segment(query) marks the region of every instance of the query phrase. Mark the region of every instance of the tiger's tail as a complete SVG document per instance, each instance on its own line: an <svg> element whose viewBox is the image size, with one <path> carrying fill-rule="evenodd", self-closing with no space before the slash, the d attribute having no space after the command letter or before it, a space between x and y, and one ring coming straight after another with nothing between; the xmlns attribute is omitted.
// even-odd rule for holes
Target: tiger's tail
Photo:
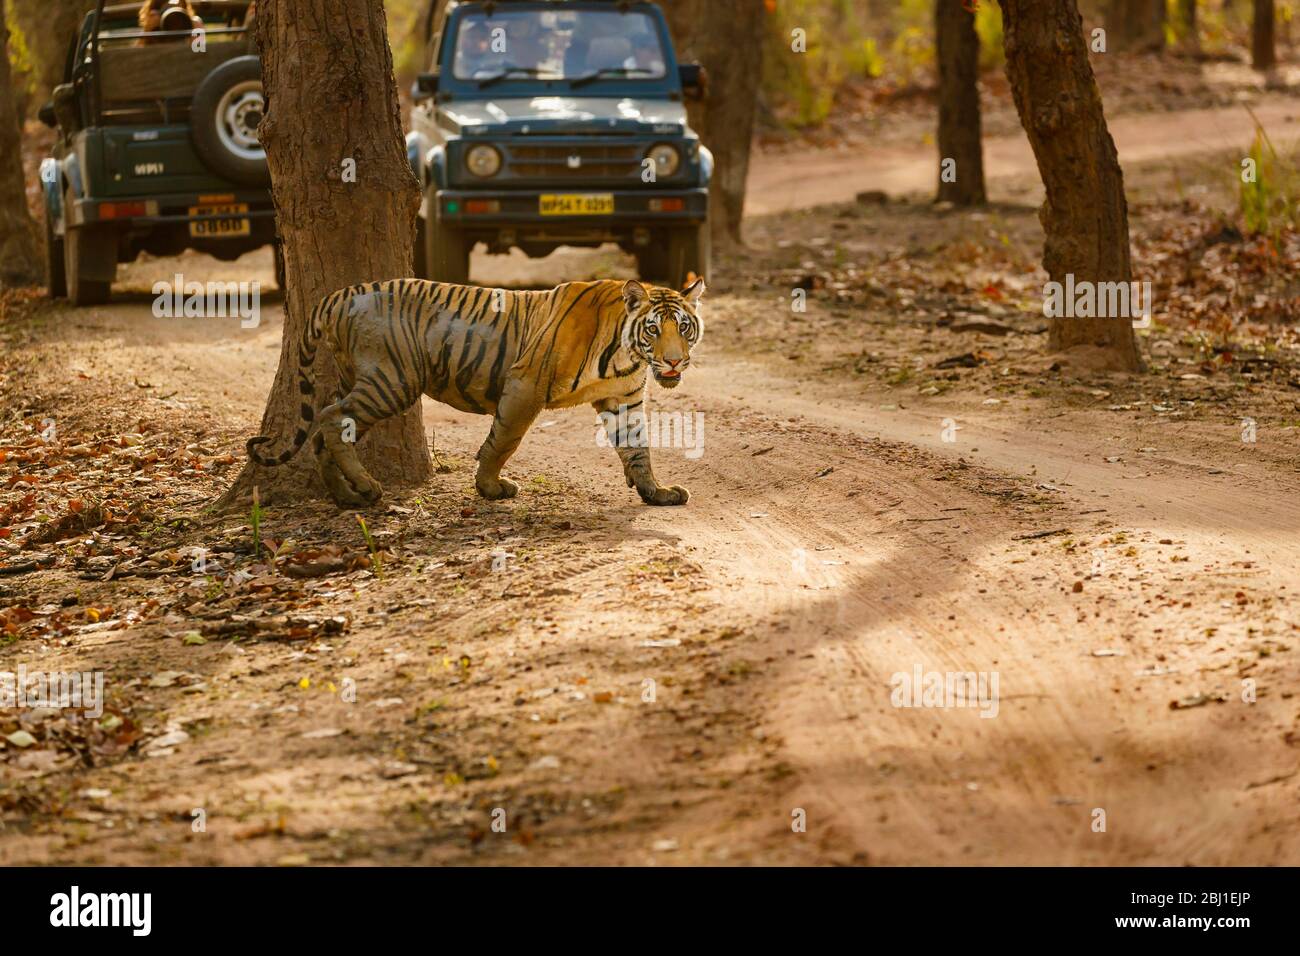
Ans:
<svg viewBox="0 0 1300 956"><path fill-rule="evenodd" d="M299 423L291 445L277 456L264 455L257 447L274 440L267 436L257 436L247 440L246 447L249 458L257 464L266 467L278 467L293 458L305 443L310 433L315 416L314 400L315 394L315 377L314 364L318 345L323 332L325 321L337 318L335 312L351 290L341 290L323 298L313 311L304 329L298 345L298 380L301 399Z"/></svg>

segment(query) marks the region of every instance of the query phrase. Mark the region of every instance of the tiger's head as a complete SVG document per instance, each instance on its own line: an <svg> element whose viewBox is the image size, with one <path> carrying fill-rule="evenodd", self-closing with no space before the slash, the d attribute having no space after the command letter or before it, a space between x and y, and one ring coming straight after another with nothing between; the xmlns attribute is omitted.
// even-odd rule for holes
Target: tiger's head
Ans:
<svg viewBox="0 0 1300 956"><path fill-rule="evenodd" d="M706 287L703 278L697 278L680 293L667 288L648 287L635 280L629 280L623 285L622 295L627 311L623 340L626 347L648 364L656 382L666 388L676 388L691 359L691 351L702 338L703 324L699 314L699 304Z"/></svg>

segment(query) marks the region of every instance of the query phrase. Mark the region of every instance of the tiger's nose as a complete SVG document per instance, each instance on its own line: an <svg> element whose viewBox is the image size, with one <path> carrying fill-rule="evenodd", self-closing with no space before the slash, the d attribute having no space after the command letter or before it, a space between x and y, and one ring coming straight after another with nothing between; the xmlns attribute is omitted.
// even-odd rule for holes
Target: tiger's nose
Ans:
<svg viewBox="0 0 1300 956"><path fill-rule="evenodd" d="M677 359L665 357L666 363L672 368L676 368L680 363L683 359Z"/></svg>

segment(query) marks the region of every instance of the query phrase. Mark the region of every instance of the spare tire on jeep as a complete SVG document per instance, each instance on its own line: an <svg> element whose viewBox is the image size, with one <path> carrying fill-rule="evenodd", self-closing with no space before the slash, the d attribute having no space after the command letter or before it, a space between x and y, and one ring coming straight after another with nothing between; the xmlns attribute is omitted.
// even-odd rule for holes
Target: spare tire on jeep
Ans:
<svg viewBox="0 0 1300 956"><path fill-rule="evenodd" d="M259 57L248 55L229 60L212 70L200 84L193 97L191 111L192 136L198 154L211 170L239 184L250 186L269 186L271 181L265 153L257 137L257 128L261 121L265 107Z"/></svg>

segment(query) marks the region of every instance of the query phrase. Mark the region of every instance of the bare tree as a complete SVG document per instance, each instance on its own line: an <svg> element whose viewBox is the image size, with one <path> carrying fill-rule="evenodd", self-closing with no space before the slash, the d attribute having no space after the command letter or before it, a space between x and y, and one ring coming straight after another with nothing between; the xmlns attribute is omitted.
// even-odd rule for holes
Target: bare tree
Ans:
<svg viewBox="0 0 1300 956"><path fill-rule="evenodd" d="M664 4L677 46L678 59L700 61L710 78L704 101L688 105L691 124L714 154L716 163L711 190L713 236L740 242L746 183L762 65L765 8L763 0L669 0Z"/></svg>
<svg viewBox="0 0 1300 956"><path fill-rule="evenodd" d="M28 209L21 154L22 121L18 111L9 59L9 32L0 1L0 157L4 157L0 164L0 287L37 284L44 277L35 225Z"/></svg>
<svg viewBox="0 0 1300 956"><path fill-rule="evenodd" d="M1178 17L1177 21L1181 48L1188 53L1199 54L1201 48L1199 32L1197 0L1178 0L1177 11Z"/></svg>
<svg viewBox="0 0 1300 956"><path fill-rule="evenodd" d="M1021 121L1033 149L1047 195L1039 214L1045 233L1043 265L1052 281L1065 285L1069 275L1077 282L1122 284L1127 293L1132 279L1126 198L1116 148L1107 127L1100 95L1090 64L1076 0L998 0L1003 12L1006 70ZM1101 349L1102 362L1116 369L1135 370L1141 366L1130 316L1120 315L1084 317L1052 317L1049 328L1049 348L1055 351L1090 345Z"/></svg>
<svg viewBox="0 0 1300 956"><path fill-rule="evenodd" d="M1166 0L1109 0L1105 15L1109 46L1116 51L1141 52L1159 52L1164 49L1165 43L1164 27L1166 14Z"/></svg>
<svg viewBox="0 0 1300 956"><path fill-rule="evenodd" d="M1275 0L1254 0L1253 7L1252 34L1252 67L1260 72L1269 72L1275 69L1277 64L1275 42Z"/></svg>
<svg viewBox="0 0 1300 956"><path fill-rule="evenodd" d="M258 0L257 30L268 109L259 129L270 167L279 233L284 247L287 292L281 358L259 433L290 439L299 420L298 341L314 306L327 293L352 284L411 275L414 222L419 203L418 186L406 159L382 0L351 0L347 5L319 0ZM417 483L429 477L430 459L417 405L408 414L376 424L357 446L364 468L383 483ZM309 451L274 472L249 462L221 503L240 501L257 485L263 499L324 492ZM316 403L333 401L340 377L328 348L316 352Z"/></svg>
<svg viewBox="0 0 1300 956"><path fill-rule="evenodd" d="M11 13L27 44L33 66L38 104L48 99L53 88L62 81L69 46L86 12L96 7L96 0L9 0Z"/></svg>
<svg viewBox="0 0 1300 956"><path fill-rule="evenodd" d="M978 87L979 57L979 38L975 28L974 14L964 6L962 0L935 0L935 33L939 83L938 98L939 114L937 142L940 161L937 198L961 206L978 205L986 202L982 148L980 104Z"/></svg>

